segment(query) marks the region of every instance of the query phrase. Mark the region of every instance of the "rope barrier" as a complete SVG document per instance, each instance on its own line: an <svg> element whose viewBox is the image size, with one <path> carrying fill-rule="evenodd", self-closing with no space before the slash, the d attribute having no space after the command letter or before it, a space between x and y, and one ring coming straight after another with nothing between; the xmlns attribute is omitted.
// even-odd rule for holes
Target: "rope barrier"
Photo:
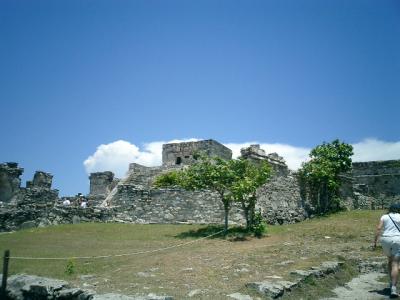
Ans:
<svg viewBox="0 0 400 300"><path fill-rule="evenodd" d="M68 260L75 259L73 260L86 259L101 259L115 257L120 257L136 255L143 254L160 252L166 250L185 246L217 235L223 232L225 230L222 230L218 232L195 240L184 243L179 244L162 248L151 250L141 251L129 253L121 254L110 255L96 256L84 256L78 257L80 256L72 257L53 257L55 258L47 257L33 257L13 256L9 258L11 259L28 260Z"/></svg>

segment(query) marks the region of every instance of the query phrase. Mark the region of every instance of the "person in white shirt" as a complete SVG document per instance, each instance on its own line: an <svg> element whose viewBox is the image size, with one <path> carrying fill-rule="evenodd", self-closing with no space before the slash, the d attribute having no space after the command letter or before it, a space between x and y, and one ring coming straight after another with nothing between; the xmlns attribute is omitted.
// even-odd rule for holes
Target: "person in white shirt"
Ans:
<svg viewBox="0 0 400 300"><path fill-rule="evenodd" d="M87 202L86 201L82 201L80 205L82 209L83 208L86 208L87 206Z"/></svg>
<svg viewBox="0 0 400 300"><path fill-rule="evenodd" d="M65 199L62 204L65 206L69 206L71 204L70 201L71 200Z"/></svg>
<svg viewBox="0 0 400 300"><path fill-rule="evenodd" d="M374 243L374 248L376 248L378 239L380 236L380 241L384 253L388 258L388 267L390 279L391 298L396 298L399 296L396 288L398 277L399 270L400 250L400 203L396 203L391 205L388 213L382 216L378 224L375 236Z"/></svg>

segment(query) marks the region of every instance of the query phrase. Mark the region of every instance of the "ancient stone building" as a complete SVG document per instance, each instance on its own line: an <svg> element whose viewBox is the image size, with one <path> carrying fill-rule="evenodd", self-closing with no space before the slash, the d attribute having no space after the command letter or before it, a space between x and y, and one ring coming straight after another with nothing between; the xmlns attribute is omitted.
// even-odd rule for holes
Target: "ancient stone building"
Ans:
<svg viewBox="0 0 400 300"><path fill-rule="evenodd" d="M275 176L285 176L289 174L289 170L284 159L276 153L271 153L267 155L265 150L261 149L259 144L251 145L249 147L241 149L241 157L247 159L257 162L258 161L267 161L272 168Z"/></svg>
<svg viewBox="0 0 400 300"><path fill-rule="evenodd" d="M163 146L163 162L161 166L149 167L134 163L129 165L129 170L125 178L117 179L111 171L90 174L89 208L83 209L77 205L63 206L57 190L52 189L52 175L38 170L32 180L27 182L26 187L21 187L20 177L23 171L16 162L0 164L0 232L36 226L46 226L51 224L72 223L84 221L109 222L158 223L221 223L223 219L223 211L222 204L217 195L209 191L187 191L179 188L157 189L152 186L155 177L164 172L181 168L196 161L196 155L199 151L210 156L216 156L226 159L231 159L232 151L214 140L196 142L167 144ZM268 154L256 144L241 150L241 156L254 162L267 161L274 170L272 178L257 191L257 208L270 224L278 224L298 222L309 216L308 204L302 197L297 174L289 170L283 158L275 153ZM346 200L348 208L378 208L385 207L394 201L400 201L400 160L375 162L353 163L353 173L342 174L343 182L341 189L342 197ZM242 210L237 205L233 205L228 219L233 223L239 224L245 222ZM76 197L68 197L74 201Z"/></svg>
<svg viewBox="0 0 400 300"><path fill-rule="evenodd" d="M211 157L219 157L223 159L232 159L232 151L228 148L212 139L194 142L174 143L164 144L163 147L162 158L162 162L164 166L182 165L193 163L196 159L196 154L201 153Z"/></svg>
<svg viewBox="0 0 400 300"><path fill-rule="evenodd" d="M180 189L156 189L152 187L152 182L157 175L196 161L193 155L201 150L205 155L218 156L224 159L231 159L232 152L224 146L212 140L195 142L163 145L163 165L158 167L147 167L134 163L130 165L128 173L108 195L103 202L102 206L112 208L118 211L117 218L124 221L144 223L170 223L178 222L201 223L219 223L223 218L223 206L217 195L208 191L199 191L193 192ZM301 205L301 199L296 176L292 174L288 177L290 173L285 161L276 154L267 154L257 145L253 145L248 148L242 149L242 156L255 162L266 161L274 168L273 178L267 188L260 189L259 196L261 200L257 208L273 224L301 221L306 217L306 213ZM239 207L234 205L231 211L229 220L234 223L244 223L245 219ZM178 164L176 159L184 157Z"/></svg>

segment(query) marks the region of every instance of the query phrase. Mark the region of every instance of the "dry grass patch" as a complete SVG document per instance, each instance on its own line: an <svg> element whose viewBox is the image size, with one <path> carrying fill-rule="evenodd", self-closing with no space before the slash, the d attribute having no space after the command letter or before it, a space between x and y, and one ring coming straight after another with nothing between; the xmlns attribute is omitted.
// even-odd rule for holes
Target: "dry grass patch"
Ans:
<svg viewBox="0 0 400 300"><path fill-rule="evenodd" d="M226 295L239 291L244 292L243 286L248 282L264 280L275 276L291 280L290 271L296 269L306 269L327 260L334 260L340 257L368 257L382 254L369 250L376 224L383 211L353 211L315 219L292 225L268 226L268 235L261 239L246 237L244 241L236 241L232 236L228 239L218 238L208 239L176 248L169 249L155 253L148 253L128 256L98 259L78 259L66 261L11 260L10 273L25 273L64 279L77 285L103 292L117 292L125 294L150 293L173 295L177 299L188 298L188 293L198 290L193 299L227 299ZM196 225L149 225L88 223L27 230L0 235L0 252L10 248L12 256L60 257L112 255L158 249L192 241L218 229ZM73 272L66 272L68 263Z"/></svg>

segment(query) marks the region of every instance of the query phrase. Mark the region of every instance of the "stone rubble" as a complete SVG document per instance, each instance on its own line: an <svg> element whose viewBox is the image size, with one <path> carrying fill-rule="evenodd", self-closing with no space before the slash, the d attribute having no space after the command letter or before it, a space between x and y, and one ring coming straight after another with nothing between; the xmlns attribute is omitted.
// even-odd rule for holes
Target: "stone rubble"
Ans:
<svg viewBox="0 0 400 300"><path fill-rule="evenodd" d="M297 286L311 277L319 278L337 272L343 264L342 262L332 261L324 262L318 267L313 267L308 270L296 270L291 272L292 275L296 275L297 277L296 281L274 280L268 280L260 282L254 282L246 284L246 287L256 291L263 296L267 297L271 299L275 299L283 296L285 292L290 291L297 287Z"/></svg>
<svg viewBox="0 0 400 300"><path fill-rule="evenodd" d="M112 293L100 295L96 294L94 291L71 287L68 282L61 280L53 279L31 275L21 274L23 275L14 275L9 277L7 281L7 286L8 296L10 300L29 300L36 299L59 300L173 300L173 298L169 296L162 296L153 294L130 296ZM0 282L3 276L0 275Z"/></svg>
<svg viewBox="0 0 400 300"><path fill-rule="evenodd" d="M238 300L253 300L253 298L251 296L239 293L234 293L227 295L228 297Z"/></svg>

